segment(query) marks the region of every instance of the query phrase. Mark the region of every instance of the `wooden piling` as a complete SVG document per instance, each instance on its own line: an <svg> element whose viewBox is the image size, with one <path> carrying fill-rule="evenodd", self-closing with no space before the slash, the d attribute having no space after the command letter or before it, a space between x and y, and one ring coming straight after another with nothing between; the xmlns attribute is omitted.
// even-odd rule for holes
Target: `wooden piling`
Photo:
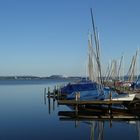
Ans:
<svg viewBox="0 0 140 140"><path fill-rule="evenodd" d="M53 98L53 110L55 110L55 100Z"/></svg>
<svg viewBox="0 0 140 140"><path fill-rule="evenodd" d="M48 87L48 98L50 98L50 87Z"/></svg>
<svg viewBox="0 0 140 140"><path fill-rule="evenodd" d="M53 101L55 101L56 93L56 89L54 89L53 96Z"/></svg>
<svg viewBox="0 0 140 140"><path fill-rule="evenodd" d="M110 102L112 99L112 92L110 90L109 95Z"/></svg>
<svg viewBox="0 0 140 140"><path fill-rule="evenodd" d="M46 88L44 88L44 104L46 104Z"/></svg>
<svg viewBox="0 0 140 140"><path fill-rule="evenodd" d="M57 99L60 100L61 98L61 89L59 88L57 92L58 92L57 95Z"/></svg>
<svg viewBox="0 0 140 140"><path fill-rule="evenodd" d="M46 96L46 88L44 88L44 93Z"/></svg>
<svg viewBox="0 0 140 140"><path fill-rule="evenodd" d="M75 99L76 101L80 100L80 92L76 92L75 95Z"/></svg>

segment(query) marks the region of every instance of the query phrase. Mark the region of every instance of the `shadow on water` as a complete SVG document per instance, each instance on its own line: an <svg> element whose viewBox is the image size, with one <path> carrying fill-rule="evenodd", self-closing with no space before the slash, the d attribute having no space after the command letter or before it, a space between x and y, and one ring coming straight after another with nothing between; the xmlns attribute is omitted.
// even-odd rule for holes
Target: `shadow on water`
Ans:
<svg viewBox="0 0 140 140"><path fill-rule="evenodd" d="M132 107L127 108L125 107L107 106L91 105L84 105L78 106L80 105L74 106L69 106L67 107L71 109L69 110L62 110L58 111L59 122L74 122L74 127L76 128L80 128L80 124L85 124L90 128L89 132L90 138L88 139L93 140L105 140L106 134L107 133L106 126L107 128L106 123L110 129L113 129L113 124L119 123L120 126L120 124L122 125L126 124L130 125L134 125L136 130L137 138L139 140L140 140L140 104L138 103ZM44 104L46 104L47 99L48 101L48 109L50 115L51 111L55 110L55 102L57 102L58 101L53 98L48 98L46 94L44 94ZM109 135L108 137L113 139L117 139L114 137L113 138L113 134L108 134ZM127 139L131 139L128 133ZM122 133L124 132L119 132Z"/></svg>
<svg viewBox="0 0 140 140"><path fill-rule="evenodd" d="M132 112L128 110L124 109L119 109L107 108L95 106L89 106L89 107L83 110L81 109L83 108L79 108L79 111L74 111L76 110L70 111L60 111L58 112L59 120L62 121L75 121L75 127L79 127L78 126L80 122L89 124L90 130L90 140L92 140L96 138L98 140L104 140L105 130L105 126L104 128L105 123L108 123L110 129L111 127L112 129L114 121L116 123L121 122L122 124L125 123L129 123L131 124L132 122L135 123L135 124L137 128L137 134L140 139L140 121L140 117L137 112L136 115L132 110ZM112 135L111 133L110 135Z"/></svg>
<svg viewBox="0 0 140 140"><path fill-rule="evenodd" d="M57 107L58 105L58 103L55 97L54 98L48 97L48 95L46 91L46 89L45 87L44 94L44 105L48 105L48 113L51 114L51 111L55 111L56 101L57 103Z"/></svg>

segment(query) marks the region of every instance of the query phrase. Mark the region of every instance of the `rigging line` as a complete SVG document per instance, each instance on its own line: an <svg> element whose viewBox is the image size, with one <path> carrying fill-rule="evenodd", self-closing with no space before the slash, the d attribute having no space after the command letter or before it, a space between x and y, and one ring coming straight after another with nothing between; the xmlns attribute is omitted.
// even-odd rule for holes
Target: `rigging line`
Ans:
<svg viewBox="0 0 140 140"><path fill-rule="evenodd" d="M122 54L121 59L119 65L118 72L118 76L117 74L119 81L120 79L120 71L122 66L123 56Z"/></svg>
<svg viewBox="0 0 140 140"><path fill-rule="evenodd" d="M101 70L100 57L100 50L99 41L97 29L95 26L93 15L92 8L90 8L91 13L92 25L94 36L95 43L96 49L97 65L98 63L99 72L101 80L101 85L102 83L102 77L101 79L102 75Z"/></svg>

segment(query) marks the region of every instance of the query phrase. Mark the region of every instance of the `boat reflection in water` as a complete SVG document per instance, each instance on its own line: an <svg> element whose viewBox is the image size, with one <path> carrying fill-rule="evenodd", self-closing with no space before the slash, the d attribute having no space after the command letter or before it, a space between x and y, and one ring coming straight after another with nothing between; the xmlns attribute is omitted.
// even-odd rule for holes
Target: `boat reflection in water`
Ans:
<svg viewBox="0 0 140 140"><path fill-rule="evenodd" d="M123 126L124 122L125 124L132 123L136 125L138 137L138 140L140 140L140 111L135 111L139 108L135 108L135 110L129 110L124 108L125 109L120 109L114 108L116 109L111 108L107 108L103 106L102 107L98 106L90 106L87 108L82 110L82 108L79 109L79 111L74 110L72 111L60 111L58 112L59 120L62 121L75 121L75 127L79 128L78 127L80 124L81 123L79 122L88 124L90 128L90 140L94 140L95 139L100 140L104 140L105 131L105 127L104 126L106 123L106 121L111 129L113 127L113 123L117 123L121 122ZM111 133L110 135L112 135Z"/></svg>
<svg viewBox="0 0 140 140"><path fill-rule="evenodd" d="M55 111L55 107L58 107L58 116L60 121L69 122L74 122L74 126L78 129L78 128L81 129L80 126L87 125L90 129L88 133L89 135L90 133L90 140L101 140L114 139L112 140L119 139L124 139L124 137L127 137L127 140L135 139L136 140L140 140L140 104L138 101L134 106L126 107L122 105L114 105L116 106L108 105L80 105L68 106L64 106L69 108L62 108L62 111L60 106L57 106L57 102L58 101L53 98L48 98L48 105L49 115L54 109ZM44 100L45 105L47 100ZM84 131L80 132L84 134ZM132 128L134 129L130 129L130 127Z"/></svg>

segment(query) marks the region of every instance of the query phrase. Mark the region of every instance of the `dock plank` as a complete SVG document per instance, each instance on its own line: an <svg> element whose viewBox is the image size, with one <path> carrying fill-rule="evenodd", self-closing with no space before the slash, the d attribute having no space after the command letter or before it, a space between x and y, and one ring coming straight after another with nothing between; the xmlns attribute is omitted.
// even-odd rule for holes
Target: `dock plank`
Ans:
<svg viewBox="0 0 140 140"><path fill-rule="evenodd" d="M58 103L60 105L104 105L115 104L119 104L130 103L128 101L124 101L110 100L105 101L103 100L76 100L78 101L74 100L59 100Z"/></svg>

